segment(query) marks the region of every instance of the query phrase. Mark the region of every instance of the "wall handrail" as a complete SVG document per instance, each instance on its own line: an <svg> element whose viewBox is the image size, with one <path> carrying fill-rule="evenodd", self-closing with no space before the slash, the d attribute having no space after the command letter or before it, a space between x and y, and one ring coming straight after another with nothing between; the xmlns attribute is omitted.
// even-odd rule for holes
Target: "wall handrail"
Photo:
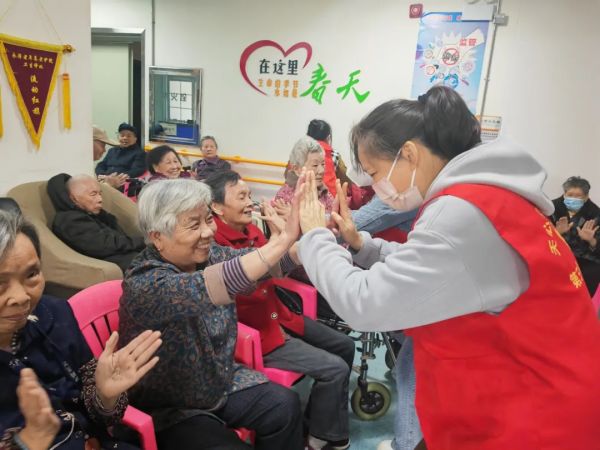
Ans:
<svg viewBox="0 0 600 450"><path fill-rule="evenodd" d="M257 178L249 177L242 177L243 180L248 182L255 183L266 184L278 186L281 186L285 184L283 181L269 180Z"/></svg>
<svg viewBox="0 0 600 450"><path fill-rule="evenodd" d="M287 163L261 160L246 158L239 156L226 156L218 155L221 159L238 163L244 163L277 167L287 167ZM188 150L189 149L175 149L178 154L182 156L191 156L201 158L204 156L201 153ZM144 149L146 152L154 148L150 146L145 146Z"/></svg>

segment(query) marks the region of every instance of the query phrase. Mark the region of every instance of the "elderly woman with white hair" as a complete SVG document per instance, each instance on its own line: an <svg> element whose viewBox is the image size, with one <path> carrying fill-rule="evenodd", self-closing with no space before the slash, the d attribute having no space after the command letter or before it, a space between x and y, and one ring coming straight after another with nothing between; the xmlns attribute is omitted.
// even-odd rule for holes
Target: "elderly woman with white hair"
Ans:
<svg viewBox="0 0 600 450"><path fill-rule="evenodd" d="M285 183L279 190L275 196L274 201L274 205L280 213L284 211L283 205L291 203L300 174L304 168L308 172L314 172L318 191L319 199L325 208L326 213L330 213L332 209L334 199L323 181L325 172L325 157L324 150L316 140L308 136L304 136L295 143L290 154L288 164L285 173Z"/></svg>
<svg viewBox="0 0 600 450"><path fill-rule="evenodd" d="M252 290L254 283L279 264L289 263L287 252L298 236L297 218L261 248L237 250L219 246L212 242L216 228L210 208L211 192L205 184L194 180L174 179L149 184L143 190L138 203L140 225L148 245L134 260L125 274L119 316L123 343L148 326L161 331L164 344L158 354L160 360L154 370L128 393L133 404L153 415L160 449L229 449L248 448L222 425L232 428L245 427L256 431L255 449L303 449L300 406L297 394L278 385L269 383L264 375L233 362L237 332L235 294Z"/></svg>

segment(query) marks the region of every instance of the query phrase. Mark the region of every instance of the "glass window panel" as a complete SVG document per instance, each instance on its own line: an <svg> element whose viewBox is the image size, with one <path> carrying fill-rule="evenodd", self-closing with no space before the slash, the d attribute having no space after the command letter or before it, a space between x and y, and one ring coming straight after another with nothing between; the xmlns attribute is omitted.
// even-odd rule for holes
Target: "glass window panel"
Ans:
<svg viewBox="0 0 600 450"><path fill-rule="evenodd" d="M181 120L184 121L192 120L192 110L190 109L186 109L182 108L181 110L180 108L181 114Z"/></svg>
<svg viewBox="0 0 600 450"><path fill-rule="evenodd" d="M180 114L181 109L180 108L172 107L170 109L170 119L173 120L181 120L181 112Z"/></svg>

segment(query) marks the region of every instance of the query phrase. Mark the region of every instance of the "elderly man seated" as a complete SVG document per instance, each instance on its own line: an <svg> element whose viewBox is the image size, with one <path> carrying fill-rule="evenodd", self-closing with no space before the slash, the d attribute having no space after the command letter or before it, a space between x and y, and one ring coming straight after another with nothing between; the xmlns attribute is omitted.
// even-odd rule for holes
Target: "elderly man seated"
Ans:
<svg viewBox="0 0 600 450"><path fill-rule="evenodd" d="M353 339L307 317L291 312L276 296L265 301L262 296L244 295L237 298L237 311L240 322L258 329L261 335L265 366L303 373L315 379L306 413L309 423L309 448L316 450L323 448L344 449L349 447L348 385L355 349ZM262 232L251 223L253 204L249 187L235 171L225 171L211 176L204 181L211 187L213 194L212 209L216 226L215 240L218 244L235 248L261 248L268 242ZM274 210L267 216L278 217ZM279 224L280 229L285 228L285 221ZM263 207L270 210L269 204Z"/></svg>
<svg viewBox="0 0 600 450"><path fill-rule="evenodd" d="M47 192L56 210L56 214L52 226L53 232L64 242L75 250L87 256L116 263L124 272L137 253L144 248L144 241L142 237L130 237L120 228L115 217L102 209L102 194L100 185L93 177L86 175L71 176L63 173L55 176L50 179L47 186Z"/></svg>

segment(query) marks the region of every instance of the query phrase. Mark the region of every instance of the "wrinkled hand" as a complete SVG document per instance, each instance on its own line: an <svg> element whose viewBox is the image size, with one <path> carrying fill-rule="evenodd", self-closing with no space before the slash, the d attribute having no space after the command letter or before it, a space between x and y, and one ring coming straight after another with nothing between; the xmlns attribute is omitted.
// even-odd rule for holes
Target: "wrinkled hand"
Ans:
<svg viewBox="0 0 600 450"><path fill-rule="evenodd" d="M304 234L316 228L322 227L326 227L326 222L325 209L318 197L318 191L314 172L311 171L305 174L306 181L301 188L302 193L300 201L300 225L301 229Z"/></svg>
<svg viewBox="0 0 600 450"><path fill-rule="evenodd" d="M286 202L282 199L277 199L272 202L272 206L275 210L277 214L287 221L288 218L291 213L291 204Z"/></svg>
<svg viewBox="0 0 600 450"><path fill-rule="evenodd" d="M300 226L300 205L301 197L306 180L306 171L303 169L297 183L293 198L290 204L290 213L286 221L286 227L280 235L280 238L284 239L288 247L298 240L301 231Z"/></svg>
<svg viewBox="0 0 600 450"><path fill-rule="evenodd" d="M128 178L129 178L127 174L117 174L116 172L111 174L102 176L101 174L98 178L102 181L117 189L125 184Z"/></svg>
<svg viewBox="0 0 600 450"><path fill-rule="evenodd" d="M112 410L120 394L124 392L134 385L150 370L158 363L158 357L152 357L161 344L160 332L147 330L141 333L123 348L115 352L118 339L118 332L113 332L106 344L105 348L98 360L95 376L97 392L104 407Z"/></svg>
<svg viewBox="0 0 600 450"><path fill-rule="evenodd" d="M262 215L260 217L263 221L267 223L272 236L278 236L285 229L286 225L286 220L282 217L278 215L274 207L267 202L263 200L260 206Z"/></svg>
<svg viewBox="0 0 600 450"><path fill-rule="evenodd" d="M33 370L29 368L21 369L19 384L17 388L17 395L19 402L19 408L25 420L25 427L19 432L19 436L30 450L41 449L46 450L51 444L60 428L60 421L52 407L47 393L40 384Z"/></svg>
<svg viewBox="0 0 600 450"><path fill-rule="evenodd" d="M599 226L597 225L595 220L587 220L582 227L578 227L577 230L579 237L583 240L595 246L595 236L597 229L598 231Z"/></svg>
<svg viewBox="0 0 600 450"><path fill-rule="evenodd" d="M351 212L349 208L346 194L347 190L347 182L340 186L340 182L339 178L336 182L337 193L336 198L338 199L339 209L339 213L335 212L332 212L331 216L337 227L339 233L346 242L356 251L360 250L363 244L361 235L357 230L353 220Z"/></svg>
<svg viewBox="0 0 600 450"><path fill-rule="evenodd" d="M567 234L570 229L572 228L573 224L574 223L569 223L569 221L567 217L563 216L564 217L559 218L555 226L556 230L562 235L563 235Z"/></svg>

